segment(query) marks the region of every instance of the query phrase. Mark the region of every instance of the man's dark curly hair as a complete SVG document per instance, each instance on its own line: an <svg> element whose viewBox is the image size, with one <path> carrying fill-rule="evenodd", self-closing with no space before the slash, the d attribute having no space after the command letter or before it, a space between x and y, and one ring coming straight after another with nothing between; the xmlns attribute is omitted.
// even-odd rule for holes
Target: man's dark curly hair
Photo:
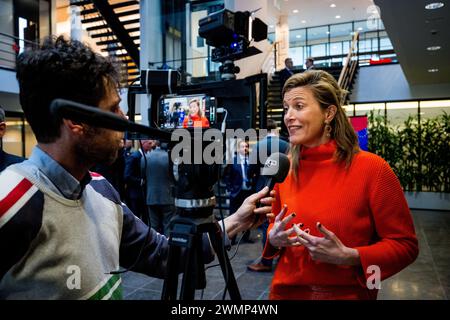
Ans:
<svg viewBox="0 0 450 320"><path fill-rule="evenodd" d="M26 119L29 123L35 135L38 142L47 143L54 142L60 135L61 118L50 115L49 106L52 100L56 98L62 98L90 105L97 106L104 96L108 85L118 85L120 80L120 73L111 60L96 53L87 45L75 40L69 40L61 36L57 38L51 37L45 39L40 48L28 50L19 55L17 59L17 77L20 88L20 100Z"/></svg>

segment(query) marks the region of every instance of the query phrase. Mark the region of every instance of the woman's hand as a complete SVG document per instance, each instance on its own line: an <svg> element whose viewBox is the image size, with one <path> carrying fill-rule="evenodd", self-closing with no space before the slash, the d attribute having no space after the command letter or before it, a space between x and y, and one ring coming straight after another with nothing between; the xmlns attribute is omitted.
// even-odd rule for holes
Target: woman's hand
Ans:
<svg viewBox="0 0 450 320"><path fill-rule="evenodd" d="M304 245L313 260L338 265L361 265L359 254L357 250L352 248L346 247L334 233L330 231L318 222L317 223L316 228L317 226L318 231L322 233L325 237L319 237L313 236L306 232L300 229L299 225L294 225L293 228L298 237L298 241Z"/></svg>
<svg viewBox="0 0 450 320"><path fill-rule="evenodd" d="M297 236L290 236L294 231L293 227L289 228L290 229L285 230L288 223L297 215L293 213L282 219L287 210L287 205L284 205L282 209L275 219L274 224L268 235L269 243L274 247L279 248L291 246L300 246L301 244Z"/></svg>
<svg viewBox="0 0 450 320"><path fill-rule="evenodd" d="M267 214L270 214L272 209L271 205L275 200L275 192L273 189L268 195L269 188L265 187L260 191L251 195L245 199L243 203L236 212L229 216L224 220L228 236L231 238L238 233L257 226L263 222Z"/></svg>

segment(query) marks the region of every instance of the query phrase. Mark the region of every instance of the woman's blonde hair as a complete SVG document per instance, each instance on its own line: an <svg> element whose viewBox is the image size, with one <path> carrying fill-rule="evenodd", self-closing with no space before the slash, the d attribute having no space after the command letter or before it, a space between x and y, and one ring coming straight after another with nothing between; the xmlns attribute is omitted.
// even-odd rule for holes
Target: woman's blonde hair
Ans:
<svg viewBox="0 0 450 320"><path fill-rule="evenodd" d="M197 114L200 118L201 117L203 116L203 112L202 112L200 104L200 100L196 98L194 98L190 100L188 105L190 106L192 103L196 103L197 107L198 105L198 110Z"/></svg>
<svg viewBox="0 0 450 320"><path fill-rule="evenodd" d="M326 72L321 70L311 70L305 72L296 74L290 77L286 82L283 88L282 93L283 99L286 92L298 87L306 87L310 89L322 109L326 110L329 106L334 105L337 109L334 117L330 124L332 129L330 133L332 139L336 140L337 150L335 155L337 163L345 163L346 167L349 167L353 159L354 154L359 151L358 139L355 132L348 119L342 106L342 101L345 91L341 89L333 76ZM301 154L301 145L291 145L290 151L291 161L291 169L296 180L298 179L298 172Z"/></svg>

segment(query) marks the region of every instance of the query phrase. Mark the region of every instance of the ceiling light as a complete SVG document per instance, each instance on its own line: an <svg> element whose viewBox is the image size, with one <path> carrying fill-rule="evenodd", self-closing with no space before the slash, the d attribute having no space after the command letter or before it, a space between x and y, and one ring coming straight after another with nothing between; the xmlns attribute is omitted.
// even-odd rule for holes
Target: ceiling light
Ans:
<svg viewBox="0 0 450 320"><path fill-rule="evenodd" d="M333 3L331 4L330 5L331 8L335 8L336 6L337 5Z"/></svg>
<svg viewBox="0 0 450 320"><path fill-rule="evenodd" d="M301 38L301 35L296 35L296 38Z"/></svg>
<svg viewBox="0 0 450 320"><path fill-rule="evenodd" d="M441 47L439 46L431 46L426 48L428 49L426 50L431 51L436 51L441 49Z"/></svg>
<svg viewBox="0 0 450 320"><path fill-rule="evenodd" d="M330 34L330 31L326 31L326 34Z"/></svg>
<svg viewBox="0 0 450 320"><path fill-rule="evenodd" d="M432 68L427 70L429 71L427 72L434 73L439 71L439 69L437 68Z"/></svg>
<svg viewBox="0 0 450 320"><path fill-rule="evenodd" d="M295 9L291 12L296 13L300 12L298 11L300 10Z"/></svg>
<svg viewBox="0 0 450 320"><path fill-rule="evenodd" d="M434 3L430 3L425 6L425 9L430 10L442 8L444 5L444 3L440 2L432 2Z"/></svg>
<svg viewBox="0 0 450 320"><path fill-rule="evenodd" d="M301 23L305 24L306 22L306 20L302 20Z"/></svg>
<svg viewBox="0 0 450 320"><path fill-rule="evenodd" d="M269 25L269 28L274 28L274 25Z"/></svg>
<svg viewBox="0 0 450 320"><path fill-rule="evenodd" d="M361 31L364 29L362 27L357 27L359 28L356 30Z"/></svg>
<svg viewBox="0 0 450 320"><path fill-rule="evenodd" d="M340 15L336 15L335 17L336 19L340 19L342 17Z"/></svg>

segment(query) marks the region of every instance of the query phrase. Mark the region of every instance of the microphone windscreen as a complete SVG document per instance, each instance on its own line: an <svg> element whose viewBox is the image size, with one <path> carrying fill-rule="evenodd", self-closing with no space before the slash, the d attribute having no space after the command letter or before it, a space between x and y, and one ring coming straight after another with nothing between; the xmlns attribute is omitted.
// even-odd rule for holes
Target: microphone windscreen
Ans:
<svg viewBox="0 0 450 320"><path fill-rule="evenodd" d="M287 176L289 172L290 166L290 162L286 154L278 152L271 154L267 159L263 168L261 172L261 176L266 176L264 177L270 178L276 183L283 182Z"/></svg>

